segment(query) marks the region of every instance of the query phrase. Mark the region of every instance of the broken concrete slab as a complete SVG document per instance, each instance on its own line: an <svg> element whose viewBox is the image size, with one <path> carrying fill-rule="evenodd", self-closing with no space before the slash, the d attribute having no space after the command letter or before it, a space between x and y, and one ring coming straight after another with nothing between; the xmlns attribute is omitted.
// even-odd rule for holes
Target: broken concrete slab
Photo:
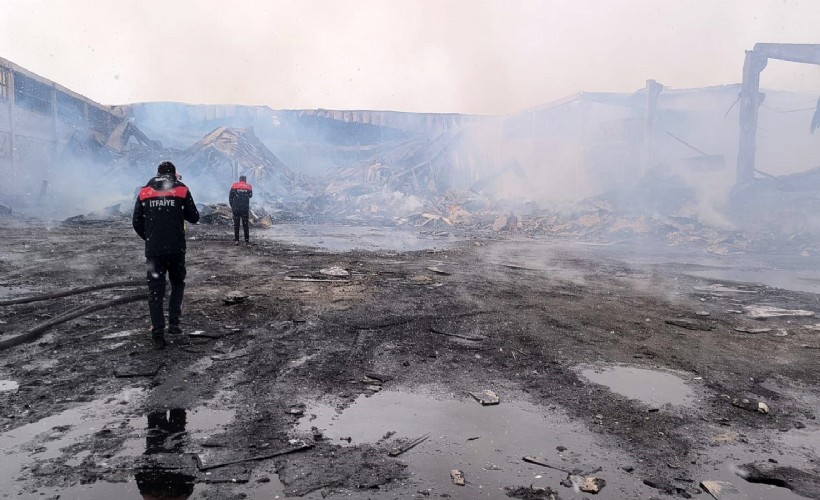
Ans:
<svg viewBox="0 0 820 500"><path fill-rule="evenodd" d="M451 275L451 273L443 270L436 266L431 266L427 267L427 269L432 272L436 274L447 276Z"/></svg>
<svg viewBox="0 0 820 500"><path fill-rule="evenodd" d="M350 276L350 272L343 268L338 266L330 266L332 267L320 269L319 273L323 275L339 277L342 276Z"/></svg>
<svg viewBox="0 0 820 500"><path fill-rule="evenodd" d="M470 392L469 394L477 401L483 406L495 405L499 404L500 400L498 396L494 391L490 390L485 390L480 393L476 393Z"/></svg>
<svg viewBox="0 0 820 500"><path fill-rule="evenodd" d="M452 480L453 484L461 486L465 486L465 477L463 471L454 469L450 473Z"/></svg>
<svg viewBox="0 0 820 500"><path fill-rule="evenodd" d="M735 331L743 333L754 334L758 334L771 332L773 330L770 328L758 328L739 326L734 328Z"/></svg>
<svg viewBox="0 0 820 500"><path fill-rule="evenodd" d="M726 481L721 481L705 480L700 483L700 486L716 500L744 500L748 497L740 491L733 483Z"/></svg>
<svg viewBox="0 0 820 500"><path fill-rule="evenodd" d="M579 486L579 489L583 492L595 494L599 493L606 485L606 480L592 476L586 477L580 477L578 482Z"/></svg>
<svg viewBox="0 0 820 500"><path fill-rule="evenodd" d="M244 302L248 299L248 295L246 293L236 290L227 293L224 298L223 303L227 305L231 305L238 304Z"/></svg>
<svg viewBox="0 0 820 500"><path fill-rule="evenodd" d="M816 315L813 311L794 309L787 309L770 306L754 305L749 306L744 306L743 308L750 318L757 319L764 319L776 317L813 317Z"/></svg>

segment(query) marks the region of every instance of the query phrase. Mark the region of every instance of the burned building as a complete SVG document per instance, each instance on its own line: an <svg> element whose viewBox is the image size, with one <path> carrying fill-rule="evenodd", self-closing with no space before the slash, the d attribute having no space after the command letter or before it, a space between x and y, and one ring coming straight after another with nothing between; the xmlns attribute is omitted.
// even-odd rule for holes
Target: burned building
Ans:
<svg viewBox="0 0 820 500"><path fill-rule="evenodd" d="M0 196L9 203L35 193L45 194L51 174L59 170L65 153L80 153L89 148L100 147L108 142L112 134L125 120L123 114L115 109L98 103L0 57L0 175L4 181L0 185Z"/></svg>

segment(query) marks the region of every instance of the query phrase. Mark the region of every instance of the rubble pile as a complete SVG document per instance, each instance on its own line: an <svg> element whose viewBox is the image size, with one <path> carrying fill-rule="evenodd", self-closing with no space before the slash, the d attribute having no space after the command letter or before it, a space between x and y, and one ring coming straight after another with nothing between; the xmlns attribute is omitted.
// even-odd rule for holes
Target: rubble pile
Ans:
<svg viewBox="0 0 820 500"><path fill-rule="evenodd" d="M202 206L200 209L200 223L205 224L222 225L233 224L233 214L231 209L227 204L221 203ZM250 211L248 220L251 226L267 228L273 226L273 217L264 208L257 205L253 205Z"/></svg>
<svg viewBox="0 0 820 500"><path fill-rule="evenodd" d="M120 203L95 211L66 218L63 223L68 225L87 224L105 224L116 221L130 221L131 213L121 211L121 204Z"/></svg>
<svg viewBox="0 0 820 500"><path fill-rule="evenodd" d="M219 127L182 153L178 166L183 171L191 172L196 176L209 176L213 178L233 179L240 175L245 175L251 183L273 193L281 194L290 193L299 189L309 189L308 182L286 165L264 145L254 133L253 127L243 128Z"/></svg>

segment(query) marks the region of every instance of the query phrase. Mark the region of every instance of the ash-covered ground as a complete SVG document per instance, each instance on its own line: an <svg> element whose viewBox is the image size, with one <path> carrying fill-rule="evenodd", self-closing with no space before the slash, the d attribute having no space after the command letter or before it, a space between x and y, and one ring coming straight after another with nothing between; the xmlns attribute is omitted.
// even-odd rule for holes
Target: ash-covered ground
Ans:
<svg viewBox="0 0 820 500"><path fill-rule="evenodd" d="M104 309L53 327L35 340L0 351L0 497L7 498L360 498L707 498L702 481L729 481L748 499L820 498L818 402L820 332L817 276L819 257L811 255L717 255L698 248L583 243L562 239L451 231L425 235L393 228L279 225L252 231L252 245L235 247L227 227L191 226L183 332L163 351L152 350L146 303L139 301ZM17 217L0 218L0 297L2 301L129 279L144 280L143 246L125 219L70 225ZM141 287L120 287L0 308L0 343L74 309L140 291ZM498 395L498 405L480 405L485 390Z"/></svg>

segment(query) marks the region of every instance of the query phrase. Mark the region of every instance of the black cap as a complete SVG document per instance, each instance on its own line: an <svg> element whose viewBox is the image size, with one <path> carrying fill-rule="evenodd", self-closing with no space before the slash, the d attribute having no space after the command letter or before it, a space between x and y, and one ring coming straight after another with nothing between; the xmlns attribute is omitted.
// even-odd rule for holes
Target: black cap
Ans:
<svg viewBox="0 0 820 500"><path fill-rule="evenodd" d="M243 182L247 180L245 175L243 175L239 177L239 181L243 181Z"/></svg>
<svg viewBox="0 0 820 500"><path fill-rule="evenodd" d="M168 161L163 161L165 162L160 163L158 167L158 171L157 172L159 176L175 176L176 172L176 167L172 162Z"/></svg>

